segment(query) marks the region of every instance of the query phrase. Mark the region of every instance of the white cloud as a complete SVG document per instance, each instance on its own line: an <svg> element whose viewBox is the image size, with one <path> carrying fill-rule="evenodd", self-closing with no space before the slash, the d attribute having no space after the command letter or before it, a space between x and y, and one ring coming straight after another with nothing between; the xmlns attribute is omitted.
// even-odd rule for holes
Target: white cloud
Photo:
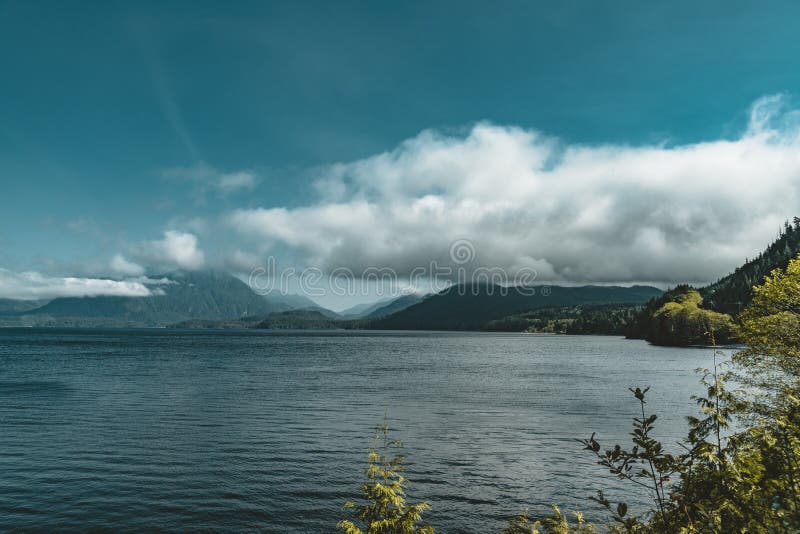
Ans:
<svg viewBox="0 0 800 534"><path fill-rule="evenodd" d="M221 190L226 192L241 189L245 189L252 190L256 184L256 178L255 174L249 171L242 171L238 172L219 175L215 185Z"/></svg>
<svg viewBox="0 0 800 534"><path fill-rule="evenodd" d="M133 254L139 262L152 267L166 269L178 268L190 270L202 269L205 265L205 254L198 246L198 239L194 234L172 230L164 231L164 239L149 241L134 247Z"/></svg>
<svg viewBox="0 0 800 534"><path fill-rule="evenodd" d="M139 276L143 275L145 271L143 267L135 263L128 260L120 254L117 254L111 259L110 266L113 272L125 276Z"/></svg>
<svg viewBox="0 0 800 534"><path fill-rule="evenodd" d="M253 190L258 183L258 175L250 170L243 170L232 172L224 172L204 162L200 162L190 166L181 166L169 168L162 171L163 176L172 179L194 183L199 189L199 193L204 196L208 189L214 189L221 193L226 194L241 190Z"/></svg>
<svg viewBox="0 0 800 534"><path fill-rule="evenodd" d="M475 265L513 269L528 266L538 269L541 281L655 282L708 281L720 276L764 248L775 235L781 222L800 212L800 113L786 109L784 98L772 96L753 103L748 129L737 139L712 141L678 146L566 145L537 131L480 123L464 136L450 136L427 130L391 151L368 158L327 168L316 185L319 202L295 208L239 209L227 215L230 227L262 245L288 247L307 264L329 269L344 266L358 271L370 266L388 266L404 274L433 260L449 264L449 245L457 239L470 239L476 247Z"/></svg>
<svg viewBox="0 0 800 534"><path fill-rule="evenodd" d="M18 273L0 268L0 298L22 299L27 300L48 299L64 297L119 296L138 297L151 296L152 292L146 285L138 281L120 281L107 279L93 278L63 277L50 277L32 271Z"/></svg>
<svg viewBox="0 0 800 534"><path fill-rule="evenodd" d="M249 273L255 268L263 266L265 262L259 255L237 249L231 253L226 255L224 263L226 268L233 272L242 273Z"/></svg>

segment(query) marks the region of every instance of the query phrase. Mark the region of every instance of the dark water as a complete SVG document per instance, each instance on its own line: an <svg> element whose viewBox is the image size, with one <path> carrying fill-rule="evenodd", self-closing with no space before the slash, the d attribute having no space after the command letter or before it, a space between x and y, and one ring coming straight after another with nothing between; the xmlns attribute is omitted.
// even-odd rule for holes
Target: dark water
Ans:
<svg viewBox="0 0 800 534"><path fill-rule="evenodd" d="M0 530L119 530L330 532L343 516L341 504L356 493L375 426L387 413L396 437L405 441L412 498L429 500L433 507L426 517L442 532L496 532L504 519L528 507L532 513L545 512L553 501L596 517L598 509L585 499L598 489L616 486L573 439L596 431L605 440L624 439L637 409L627 387L651 384L650 408L660 414L656 435L673 444L684 432L683 417L693 411L688 396L700 390L694 368L711 365L708 350L658 348L616 338L447 333L335 333L275 335L237 332L112 331L0 329Z"/></svg>

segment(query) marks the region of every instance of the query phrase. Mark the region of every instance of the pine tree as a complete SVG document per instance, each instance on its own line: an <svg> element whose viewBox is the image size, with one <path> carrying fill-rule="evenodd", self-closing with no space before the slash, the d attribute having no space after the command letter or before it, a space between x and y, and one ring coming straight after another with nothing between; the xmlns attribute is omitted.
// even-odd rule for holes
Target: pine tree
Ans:
<svg viewBox="0 0 800 534"><path fill-rule="evenodd" d="M366 480L361 487L362 505L351 502L345 503L345 508L352 510L353 515L362 525L350 520L342 520L337 525L337 529L349 534L434 534L434 529L426 524L418 525L422 520L422 513L431 507L428 503L407 504L406 499L407 480L402 476L404 469L404 456L397 454L390 458L391 450L402 448L401 442L388 439L388 426L385 421L376 431L375 442L368 455L368 467L366 471Z"/></svg>

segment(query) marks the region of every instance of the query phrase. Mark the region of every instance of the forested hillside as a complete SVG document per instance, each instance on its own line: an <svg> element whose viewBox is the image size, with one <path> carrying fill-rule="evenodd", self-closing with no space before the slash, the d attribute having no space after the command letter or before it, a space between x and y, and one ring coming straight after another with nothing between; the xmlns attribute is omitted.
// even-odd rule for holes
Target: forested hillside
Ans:
<svg viewBox="0 0 800 534"><path fill-rule="evenodd" d="M800 251L800 217L795 217L792 224L786 222L779 237L754 259L750 260L730 274L716 282L700 289L700 293L704 299L704 306L719 312L731 314L737 314L752 301L752 288L762 283L767 275L776 268L785 269L791 259L795 259Z"/></svg>
<svg viewBox="0 0 800 534"><path fill-rule="evenodd" d="M582 286L578 287L544 286L529 288L530 294L511 288L476 284L472 286L454 286L403 310L381 319L364 323L364 328L381 329L437 330L480 330L486 328L487 323L540 308L569 307L591 304L620 304L625 303L642 304L652 297L662 294L660 290L646 286L621 287L617 286Z"/></svg>
<svg viewBox="0 0 800 534"><path fill-rule="evenodd" d="M484 326L482 330L491 331L543 333L607 335L624 335L628 325L642 308L641 304L618 303L620 304L593 304L537 309L491 321Z"/></svg>
<svg viewBox="0 0 800 534"><path fill-rule="evenodd" d="M800 217L794 217L792 224L786 222L776 240L754 259L748 261L732 273L709 285L699 289L684 285L680 285L647 303L628 327L626 336L633 339L645 339L655 344L674 345L710 344L712 340L717 343L729 343L735 341L733 327L736 317L753 299L753 287L762 284L767 276L775 269L784 269L800 252Z"/></svg>

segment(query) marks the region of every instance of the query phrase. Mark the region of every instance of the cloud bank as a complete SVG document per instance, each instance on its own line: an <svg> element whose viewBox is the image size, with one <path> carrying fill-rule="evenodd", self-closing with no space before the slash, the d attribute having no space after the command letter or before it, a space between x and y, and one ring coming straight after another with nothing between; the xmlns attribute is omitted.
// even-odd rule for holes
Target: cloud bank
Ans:
<svg viewBox="0 0 800 534"><path fill-rule="evenodd" d="M0 268L0 298L5 298L27 300L40 300L62 297L120 296L137 297L154 295L159 290L151 291L143 281L121 281L97 278L59 277L49 277L36 272L25 272L17 273Z"/></svg>
<svg viewBox="0 0 800 534"><path fill-rule="evenodd" d="M111 263L111 268L121 273L135 276L140 275L145 271L141 264L154 268L166 270L177 269L197 270L204 268L206 264L205 254L203 250L198 247L198 237L191 233L172 230L164 231L163 239L148 241L133 247L132 252L136 262L130 262L120 255L115 256Z"/></svg>
<svg viewBox="0 0 800 534"><path fill-rule="evenodd" d="M128 260L122 254L117 254L111 259L110 266L112 271L117 274L125 276L140 276L144 274L145 270L142 266Z"/></svg>
<svg viewBox="0 0 800 534"><path fill-rule="evenodd" d="M425 131L388 152L357 161L337 164L324 169L315 185L316 202L294 208L237 209L226 216L227 225L260 250L289 250L300 262L329 270L344 266L358 272L370 267L389 267L405 274L434 260L448 264L450 244L459 239L471 240L477 252L472 265L507 269L536 268L541 282L704 282L720 277L766 246L776 234L782 221L800 212L800 113L787 108L785 98L771 95L752 104L748 128L737 138L676 146L570 145L537 131L480 122L463 136Z"/></svg>

